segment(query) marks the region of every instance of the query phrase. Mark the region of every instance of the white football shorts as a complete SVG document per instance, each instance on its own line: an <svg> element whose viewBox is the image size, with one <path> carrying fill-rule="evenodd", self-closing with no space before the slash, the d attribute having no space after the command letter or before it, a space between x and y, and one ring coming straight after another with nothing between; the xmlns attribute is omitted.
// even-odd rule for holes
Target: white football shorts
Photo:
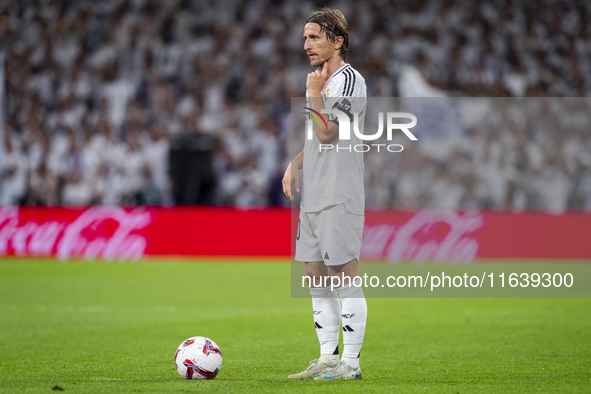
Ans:
<svg viewBox="0 0 591 394"><path fill-rule="evenodd" d="M364 222L364 216L349 213L343 204L328 207L321 211L312 213L300 211L300 217L297 231L295 261L312 262L322 261L327 265L332 266L345 264L355 259L359 260Z"/></svg>

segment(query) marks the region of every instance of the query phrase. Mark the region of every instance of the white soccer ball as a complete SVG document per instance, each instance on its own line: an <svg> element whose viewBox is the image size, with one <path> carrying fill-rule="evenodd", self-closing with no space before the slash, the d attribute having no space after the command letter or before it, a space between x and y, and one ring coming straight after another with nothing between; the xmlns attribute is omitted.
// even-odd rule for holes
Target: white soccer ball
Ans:
<svg viewBox="0 0 591 394"><path fill-rule="evenodd" d="M196 336L183 341L175 353L175 365L178 372L183 378L190 379L212 379L216 377L222 366L222 354L216 343L206 337Z"/></svg>

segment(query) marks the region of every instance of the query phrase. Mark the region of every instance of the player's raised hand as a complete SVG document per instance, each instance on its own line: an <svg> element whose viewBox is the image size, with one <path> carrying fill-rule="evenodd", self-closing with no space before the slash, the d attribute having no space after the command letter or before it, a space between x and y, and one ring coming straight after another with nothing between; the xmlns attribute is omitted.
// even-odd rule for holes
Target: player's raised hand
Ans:
<svg viewBox="0 0 591 394"><path fill-rule="evenodd" d="M291 183L295 183L296 192L300 192L300 175L298 170L292 171L291 162L287 168L285 172L284 177L282 181L283 191L286 196L292 201L294 200L294 196L292 195L291 188Z"/></svg>
<svg viewBox="0 0 591 394"><path fill-rule="evenodd" d="M306 88L308 92L312 97L319 96L322 89L329 77L328 72L328 62L324 62L322 68L323 69L318 69L311 73L309 73L307 77Z"/></svg>
<svg viewBox="0 0 591 394"><path fill-rule="evenodd" d="M321 68L321 74L325 80L325 82L327 81L330 75L328 74L329 64L328 62L324 62Z"/></svg>

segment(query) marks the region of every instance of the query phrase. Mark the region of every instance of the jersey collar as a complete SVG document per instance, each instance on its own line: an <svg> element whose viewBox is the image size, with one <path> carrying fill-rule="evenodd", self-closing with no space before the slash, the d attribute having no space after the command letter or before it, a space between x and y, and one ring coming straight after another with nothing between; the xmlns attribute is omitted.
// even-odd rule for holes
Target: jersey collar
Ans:
<svg viewBox="0 0 591 394"><path fill-rule="evenodd" d="M340 68L329 77L329 80L334 77L338 74L340 73L347 68L351 67L350 66L350 64L346 63L345 65Z"/></svg>

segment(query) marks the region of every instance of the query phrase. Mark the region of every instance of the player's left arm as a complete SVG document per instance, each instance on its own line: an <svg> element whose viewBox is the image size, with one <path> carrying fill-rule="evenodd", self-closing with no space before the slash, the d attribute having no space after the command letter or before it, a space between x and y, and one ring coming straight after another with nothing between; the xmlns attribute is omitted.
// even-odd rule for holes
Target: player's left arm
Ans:
<svg viewBox="0 0 591 394"><path fill-rule="evenodd" d="M322 97L322 89L329 77L328 72L328 67L327 63L324 63L322 68L308 74L306 85L308 92L311 108L319 113L324 107L324 103ZM329 144L333 142L338 138L339 128L337 124L330 122L327 114L322 114L323 118L328 125L328 129L324 130L320 125L316 124L313 125L316 134L321 144Z"/></svg>

